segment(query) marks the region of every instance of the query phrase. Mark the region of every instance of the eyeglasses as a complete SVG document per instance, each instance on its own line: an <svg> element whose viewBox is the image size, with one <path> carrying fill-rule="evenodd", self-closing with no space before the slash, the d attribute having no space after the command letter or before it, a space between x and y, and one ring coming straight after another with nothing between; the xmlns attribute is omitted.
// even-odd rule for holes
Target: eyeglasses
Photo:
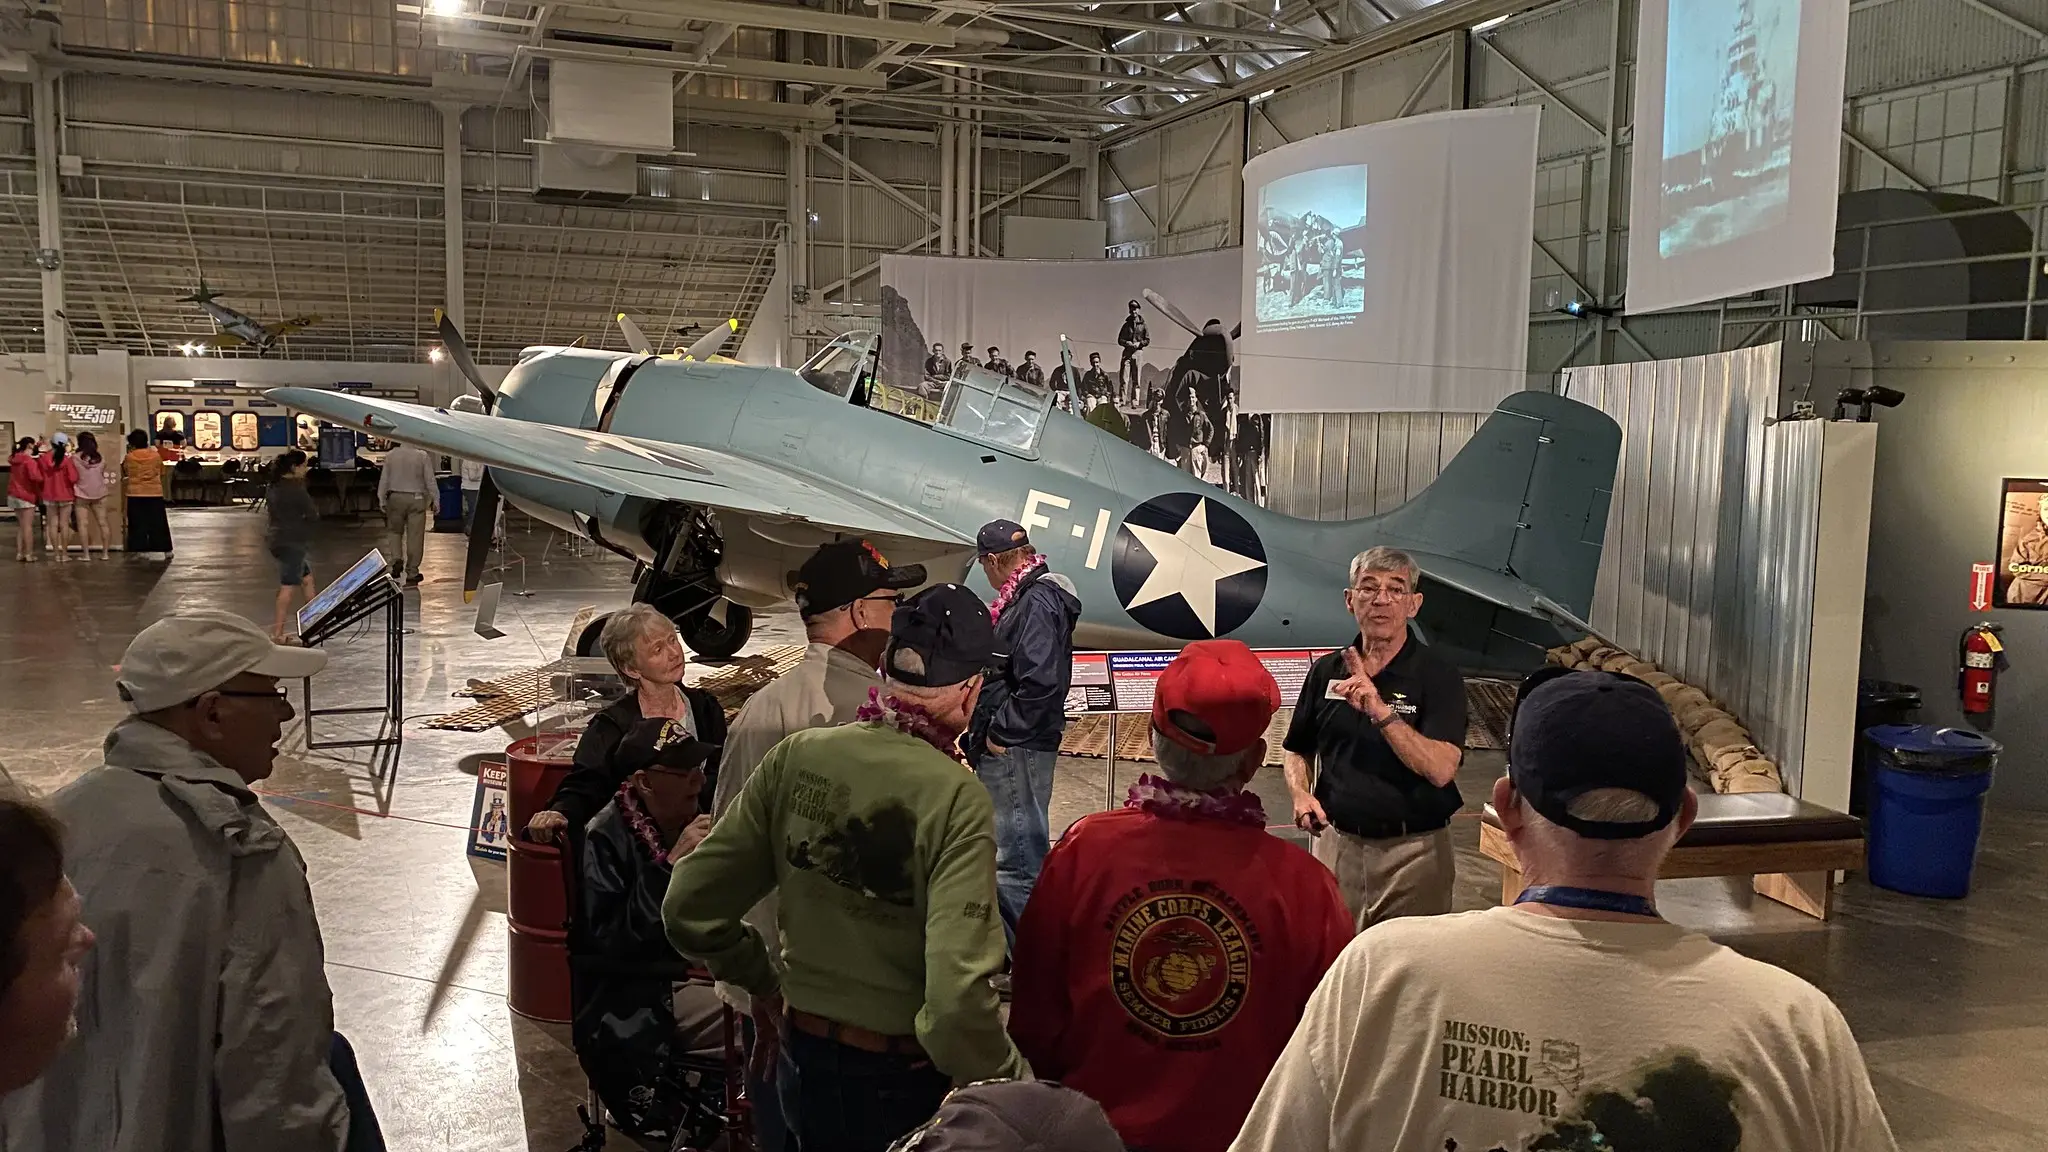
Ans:
<svg viewBox="0 0 2048 1152"><path fill-rule="evenodd" d="M897 595L871 595L858 598L858 602L885 602L893 605L901 603L901 597Z"/></svg>
<svg viewBox="0 0 2048 1152"><path fill-rule="evenodd" d="M1370 603L1387 602L1396 602L1414 593L1405 586L1358 585L1347 590Z"/></svg>
<svg viewBox="0 0 2048 1152"><path fill-rule="evenodd" d="M217 696L266 700L279 705L289 705L288 693L284 690L268 691L254 691L219 689L211 693Z"/></svg>

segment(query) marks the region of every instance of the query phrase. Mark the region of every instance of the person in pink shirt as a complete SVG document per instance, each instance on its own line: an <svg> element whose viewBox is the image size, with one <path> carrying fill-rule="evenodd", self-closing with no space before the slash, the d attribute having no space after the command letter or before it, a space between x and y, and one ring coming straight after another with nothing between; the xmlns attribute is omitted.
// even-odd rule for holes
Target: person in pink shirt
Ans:
<svg viewBox="0 0 2048 1152"><path fill-rule="evenodd" d="M76 488L80 475L76 460L70 456L68 444L59 439L43 462L43 502L45 506L46 528L51 549L57 562L67 562L72 513L76 498Z"/></svg>
<svg viewBox="0 0 2048 1152"><path fill-rule="evenodd" d="M96 540L102 559L109 559L111 538L105 499L109 490L104 460L93 432L80 432L78 439L78 450L73 459L79 472L76 487L76 509L82 552L89 560Z"/></svg>
<svg viewBox="0 0 2048 1152"><path fill-rule="evenodd" d="M23 437L16 443L10 462L8 489L8 503L15 516L17 527L17 561L32 562L36 559L35 520L43 489L43 463L32 453L36 443L34 437Z"/></svg>

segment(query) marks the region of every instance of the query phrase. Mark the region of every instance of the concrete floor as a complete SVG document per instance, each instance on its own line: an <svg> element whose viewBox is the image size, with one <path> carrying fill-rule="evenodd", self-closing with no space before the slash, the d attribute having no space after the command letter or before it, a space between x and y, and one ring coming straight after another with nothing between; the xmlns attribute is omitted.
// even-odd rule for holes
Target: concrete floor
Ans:
<svg viewBox="0 0 2048 1152"><path fill-rule="evenodd" d="M611 556L570 556L548 533L513 533L513 547L526 555L531 598L505 597L497 642L478 639L459 594L462 538L429 536L423 588L408 597L406 742L394 777L373 779L367 752L304 754L303 732L289 733L276 775L262 786L307 859L325 938L338 1026L353 1038L392 1149L564 1150L581 1135L574 1112L584 1089L564 1030L512 1015L504 1000L506 945L503 868L463 855L477 761L521 732L451 733L419 728L419 721L466 705L450 695L471 679L552 659L579 607L624 604L630 567ZM1813 981L1837 1000L1863 1044L1879 1096L1904 1149L2033 1152L2048 1144L2048 985L2040 978L2036 950L2048 942L2048 813L1991 812L1972 898L1946 903L1886 893L1852 877L1827 926L1753 897L1737 881L1697 880L1664 884L1659 900L1670 917ZM6 771L35 792L57 788L95 763L102 736L123 712L112 691L112 669L134 632L176 606L220 606L268 622L275 576L263 548L263 517L240 509L174 511L177 559L168 566L131 561L0 566L0 661L9 690L0 700ZM374 700L380 651L373 638L334 646L335 661L323 680L334 703ZM1053 802L1056 827L1101 806L1105 789L1101 761L1063 761ZM1497 873L1477 855L1470 811L1460 823L1459 907L1482 907L1497 898ZM316 575L328 580L379 540L375 525L330 525L314 557ZM1479 800L1502 767L1498 754L1472 754L1460 776L1468 800ZM792 618L771 618L755 631L756 646L800 640ZM1254 783L1276 820L1287 815L1284 784L1270 771ZM323 740L346 727L323 717Z"/></svg>

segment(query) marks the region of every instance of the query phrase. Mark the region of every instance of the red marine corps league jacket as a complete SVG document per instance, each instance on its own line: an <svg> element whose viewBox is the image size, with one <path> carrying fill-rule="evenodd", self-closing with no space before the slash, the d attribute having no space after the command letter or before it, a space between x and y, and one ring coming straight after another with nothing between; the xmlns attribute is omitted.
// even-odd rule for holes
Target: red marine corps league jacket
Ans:
<svg viewBox="0 0 2048 1152"><path fill-rule="evenodd" d="M1233 1140L1325 971L1354 935L1331 873L1307 853L1258 828L1200 816L1170 818L1128 808L1086 817L1074 825L1050 854L1019 925L1014 954L1012 1037L1038 1077L1061 1081L1099 1101L1127 1145L1142 1152L1222 1152Z"/></svg>

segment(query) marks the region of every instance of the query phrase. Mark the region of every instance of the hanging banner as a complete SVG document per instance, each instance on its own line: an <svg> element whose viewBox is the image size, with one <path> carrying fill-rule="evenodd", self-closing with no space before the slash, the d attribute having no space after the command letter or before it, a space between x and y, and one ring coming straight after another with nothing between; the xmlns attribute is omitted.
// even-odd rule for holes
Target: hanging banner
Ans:
<svg viewBox="0 0 2048 1152"><path fill-rule="evenodd" d="M1490 412L1502 398L1525 387L1538 108L1516 107L1415 116L1311 136L1266 152L1243 166L1247 242L1242 261L1243 294L1250 306L1240 347L1246 409L1262 412L1418 411Z"/></svg>
<svg viewBox="0 0 2048 1152"><path fill-rule="evenodd" d="M1266 421L1242 412L1231 335L1240 327L1240 250L1232 249L1149 259L1058 261L972 259L890 255L882 257L882 382L936 400L953 372L966 362L1053 390L1057 405L1243 498L1257 502ZM1073 351L1072 380L1060 361L1063 335Z"/></svg>

